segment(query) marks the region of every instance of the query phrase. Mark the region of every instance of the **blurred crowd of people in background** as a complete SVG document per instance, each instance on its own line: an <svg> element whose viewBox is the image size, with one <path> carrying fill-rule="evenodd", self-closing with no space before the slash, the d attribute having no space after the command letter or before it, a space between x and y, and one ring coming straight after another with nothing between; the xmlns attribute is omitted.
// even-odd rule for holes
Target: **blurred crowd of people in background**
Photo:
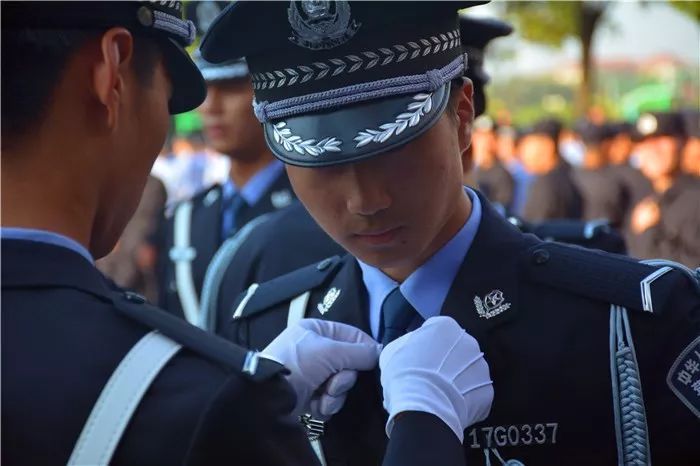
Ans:
<svg viewBox="0 0 700 466"><path fill-rule="evenodd" d="M483 115L475 120L472 134L473 176L471 182L507 215L532 223L563 219L605 222L622 235L629 255L643 259L664 257L696 268L700 263L700 113L696 109L679 111L643 113L636 122L582 119L568 126L554 118L545 118L528 127L515 127L506 112L495 116ZM196 117L189 114L186 118L195 120L195 129L185 133L172 135L155 163L139 209L112 254L98 262L98 266L121 286L138 290L150 299L157 300L157 256L168 252L159 249L159 226L177 202L189 198L215 184L223 184L229 175L230 159L208 147Z"/></svg>

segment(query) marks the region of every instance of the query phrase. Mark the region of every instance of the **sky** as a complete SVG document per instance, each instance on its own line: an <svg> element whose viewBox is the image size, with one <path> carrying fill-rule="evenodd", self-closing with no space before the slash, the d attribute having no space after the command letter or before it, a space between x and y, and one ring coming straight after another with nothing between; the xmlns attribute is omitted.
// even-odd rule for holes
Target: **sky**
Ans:
<svg viewBox="0 0 700 466"><path fill-rule="evenodd" d="M643 6L636 0L614 1L606 13L606 23L595 34L593 47L595 56L605 59L615 59L619 58L640 59L661 53L669 53L676 56L692 66L700 67L700 26L690 18L673 8L664 1L648 2ZM498 47L509 48L516 51L513 60L498 67L499 74L529 74L538 72L545 66L551 68L577 60L580 55L580 48L574 40L570 40L559 50L531 44L513 36L499 40ZM470 15L491 17L497 16L498 10L492 3L466 10ZM487 61L487 70L494 72L489 66Z"/></svg>

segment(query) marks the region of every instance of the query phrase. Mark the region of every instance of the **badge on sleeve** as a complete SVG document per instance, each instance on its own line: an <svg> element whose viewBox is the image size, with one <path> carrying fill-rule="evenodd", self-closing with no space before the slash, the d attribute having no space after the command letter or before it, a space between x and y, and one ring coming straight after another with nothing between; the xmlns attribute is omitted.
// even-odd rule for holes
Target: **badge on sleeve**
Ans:
<svg viewBox="0 0 700 466"><path fill-rule="evenodd" d="M667 383L675 395L700 419L700 337L697 337L691 344L687 346L676 360L670 370L667 377Z"/></svg>

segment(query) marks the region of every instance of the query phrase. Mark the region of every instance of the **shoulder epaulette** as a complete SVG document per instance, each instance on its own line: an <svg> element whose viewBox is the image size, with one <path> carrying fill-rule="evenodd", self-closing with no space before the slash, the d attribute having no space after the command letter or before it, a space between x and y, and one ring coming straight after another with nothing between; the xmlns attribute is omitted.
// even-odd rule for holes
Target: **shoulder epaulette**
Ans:
<svg viewBox="0 0 700 466"><path fill-rule="evenodd" d="M341 256L333 256L319 262L291 272L259 285L255 292L245 305L241 317L249 316L285 301L290 300L307 291L313 290L323 285L329 281L342 263Z"/></svg>
<svg viewBox="0 0 700 466"><path fill-rule="evenodd" d="M688 280L692 280L686 273L671 266L648 265L628 257L554 242L544 242L530 248L520 261L521 271L524 279L590 298L624 307L631 310L661 314L673 293Z"/></svg>
<svg viewBox="0 0 700 466"><path fill-rule="evenodd" d="M129 318L159 332L197 354L224 367L240 373L245 376L255 381L263 381L271 378L276 374L283 373L287 370L280 364L265 358L259 358L255 352L249 351L226 340L206 332L166 312L147 303L144 297L130 291L115 291L114 304L117 310Z"/></svg>

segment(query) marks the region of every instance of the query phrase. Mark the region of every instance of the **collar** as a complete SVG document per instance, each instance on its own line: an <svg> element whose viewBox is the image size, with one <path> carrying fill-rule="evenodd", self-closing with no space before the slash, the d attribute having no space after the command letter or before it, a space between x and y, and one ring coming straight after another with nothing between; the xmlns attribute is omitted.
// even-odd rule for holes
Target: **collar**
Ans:
<svg viewBox="0 0 700 466"><path fill-rule="evenodd" d="M222 195L225 200L231 199L235 194L239 193L250 207L255 205L273 184L285 167L279 160L275 159L262 169L257 172L242 188L238 188L231 179L228 179L222 188Z"/></svg>
<svg viewBox="0 0 700 466"><path fill-rule="evenodd" d="M4 236L0 242L2 246L2 274L1 278L3 290L13 288L19 288L33 290L41 288L70 288L89 293L107 301L111 301L115 290L111 289L109 282L101 273L78 252L65 246L47 242L23 239L10 239Z"/></svg>
<svg viewBox="0 0 700 466"><path fill-rule="evenodd" d="M369 295L369 313L370 327L373 335L378 336L381 313L381 306L387 295L394 289L399 286L403 295L425 320L431 317L439 315L457 273L470 247L481 222L482 208L480 199L472 189L465 187L465 192L472 202L472 208L469 218L455 236L414 272L400 285L377 268L357 260L362 271L362 278Z"/></svg>
<svg viewBox="0 0 700 466"><path fill-rule="evenodd" d="M3 239L12 239L32 241L49 244L66 248L78 253L92 264L94 265L94 259L88 250L81 244L69 237L51 231L27 228L13 227L2 227L0 230L0 237Z"/></svg>

